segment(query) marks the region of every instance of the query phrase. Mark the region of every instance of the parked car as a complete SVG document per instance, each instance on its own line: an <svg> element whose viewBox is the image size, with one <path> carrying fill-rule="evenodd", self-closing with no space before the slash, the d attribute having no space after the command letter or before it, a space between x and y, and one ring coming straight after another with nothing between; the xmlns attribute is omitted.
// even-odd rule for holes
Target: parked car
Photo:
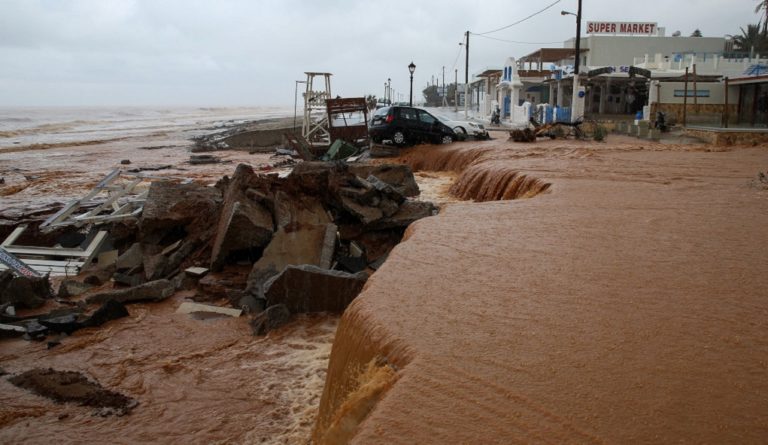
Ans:
<svg viewBox="0 0 768 445"><path fill-rule="evenodd" d="M422 142L437 143L450 143L457 139L457 135L452 128L444 124L441 120L424 110L412 107L400 106L391 106L376 110L372 116L369 128L369 134L374 143L380 143L387 141L400 146Z"/></svg>
<svg viewBox="0 0 768 445"><path fill-rule="evenodd" d="M455 120L443 115L436 114L436 117L442 121L446 125L452 128L457 135L458 139L463 140L469 137L474 137L475 139L482 140L489 139L490 137L488 132L482 124L474 122L461 120Z"/></svg>

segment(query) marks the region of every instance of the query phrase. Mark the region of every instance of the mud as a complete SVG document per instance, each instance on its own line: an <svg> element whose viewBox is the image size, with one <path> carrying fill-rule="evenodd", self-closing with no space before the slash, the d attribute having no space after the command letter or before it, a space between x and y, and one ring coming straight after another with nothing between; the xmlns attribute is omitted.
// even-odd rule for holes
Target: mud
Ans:
<svg viewBox="0 0 768 445"><path fill-rule="evenodd" d="M87 328L61 339L61 345L49 350L43 344L17 340L3 340L0 346L0 362L7 372L15 374L40 367L84 373L107 388L136 400L139 404L127 416L93 417L93 408L54 402L13 385L5 379L0 379L0 443L42 443L55 436L60 443L176 443L306 443L316 414L338 316L329 315L298 316L295 320L263 337L253 337L247 318L214 318L199 320L186 314L176 314L175 310L187 295L181 294L163 302L130 306L130 317L112 321L99 328Z"/></svg>
<svg viewBox="0 0 768 445"><path fill-rule="evenodd" d="M425 170L452 171L460 175L474 169L517 173L550 184L547 192L525 200L448 203L438 216L416 222L343 316L335 340L314 438L322 441L358 394L360 370L377 357L385 357L396 371L395 383L382 394L370 394L368 413L349 420L343 440L361 444L436 443L624 443L655 442L763 443L768 419L767 341L768 290L768 236L763 219L768 212L768 192L750 184L768 162L767 147L737 147L713 153L707 145L669 146L611 136L606 144L554 141L519 144L496 141L440 147L419 147L404 153L401 161Z"/></svg>
<svg viewBox="0 0 768 445"><path fill-rule="evenodd" d="M127 413L135 406L136 402L121 394L107 390L97 383L91 381L81 373L69 371L59 371L51 369L33 369L9 378L10 382L18 387L26 389L36 394L59 403L73 402L84 406L114 409L117 414L122 415Z"/></svg>

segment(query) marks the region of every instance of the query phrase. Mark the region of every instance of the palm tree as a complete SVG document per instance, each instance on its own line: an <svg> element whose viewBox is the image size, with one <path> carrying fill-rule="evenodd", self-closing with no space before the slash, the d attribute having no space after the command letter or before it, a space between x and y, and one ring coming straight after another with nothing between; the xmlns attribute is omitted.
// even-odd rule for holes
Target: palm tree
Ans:
<svg viewBox="0 0 768 445"><path fill-rule="evenodd" d="M768 0L759 0L755 8L755 13L759 14L763 14L764 17L761 19L763 23L763 27L762 32L764 33L768 33ZM761 9L763 12L761 13Z"/></svg>
<svg viewBox="0 0 768 445"><path fill-rule="evenodd" d="M759 21L757 25L747 25L746 31L742 26L741 29L742 35L734 37L734 49L744 52L749 52L756 51L761 52L768 48L768 38L765 32L761 30L761 24Z"/></svg>

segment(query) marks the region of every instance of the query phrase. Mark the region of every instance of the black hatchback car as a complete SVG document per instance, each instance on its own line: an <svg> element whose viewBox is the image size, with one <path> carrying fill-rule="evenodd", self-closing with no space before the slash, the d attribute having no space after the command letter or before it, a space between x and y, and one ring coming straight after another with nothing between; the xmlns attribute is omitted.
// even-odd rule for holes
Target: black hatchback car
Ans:
<svg viewBox="0 0 768 445"><path fill-rule="evenodd" d="M369 134L374 143L381 143L388 140L397 145L404 145L422 142L438 143L450 143L458 138L456 133L438 119L426 111L417 108L401 106L392 106L378 109L372 116L369 128Z"/></svg>

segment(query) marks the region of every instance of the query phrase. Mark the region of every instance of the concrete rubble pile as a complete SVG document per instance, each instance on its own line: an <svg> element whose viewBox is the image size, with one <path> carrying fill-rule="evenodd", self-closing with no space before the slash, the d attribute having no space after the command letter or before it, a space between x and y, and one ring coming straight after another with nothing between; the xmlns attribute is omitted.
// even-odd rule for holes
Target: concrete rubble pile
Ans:
<svg viewBox="0 0 768 445"><path fill-rule="evenodd" d="M97 262L83 269L79 275L59 282L55 296L46 277L40 279L16 276L9 271L0 273L0 334L23 335L30 339L42 339L51 334L68 335L81 328L92 327L128 315L127 304L162 301L180 290L187 290L196 302L219 303L223 300L249 315L254 333L260 335L289 321L293 314L313 312L341 312L359 294L370 273L381 266L391 249L400 241L408 224L437 212L433 204L411 199L420 192L409 167L402 165L347 164L343 162L302 162L287 176L257 174L250 165L239 164L231 178L225 176L214 186L156 180L151 186L139 220L108 224L110 255L102 254ZM55 301L57 307L42 314L18 316L14 310L53 306Z"/></svg>

